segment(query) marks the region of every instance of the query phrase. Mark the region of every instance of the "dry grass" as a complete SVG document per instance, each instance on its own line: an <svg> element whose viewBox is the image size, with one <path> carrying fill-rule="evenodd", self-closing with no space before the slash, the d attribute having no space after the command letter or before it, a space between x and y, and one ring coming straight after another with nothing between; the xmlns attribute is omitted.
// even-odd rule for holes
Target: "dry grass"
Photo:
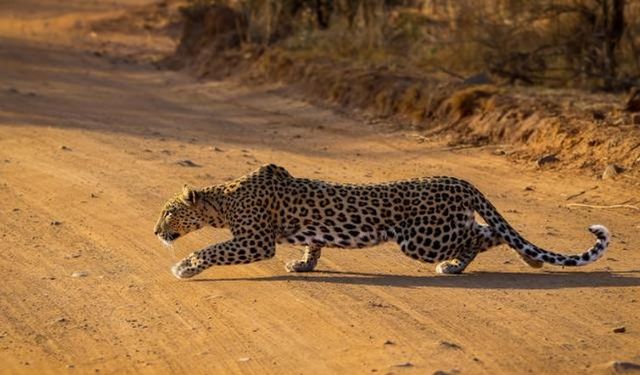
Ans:
<svg viewBox="0 0 640 375"><path fill-rule="evenodd" d="M480 85L464 88L455 92L446 100L444 107L445 113L456 120L459 120L472 115L478 110L482 111L489 98L490 98L498 92L497 87L490 85Z"/></svg>
<svg viewBox="0 0 640 375"><path fill-rule="evenodd" d="M354 0L335 0L328 28L320 27L316 23L314 1L292 0L269 1L265 0L193 0L191 7L197 9L208 3L228 4L243 21L240 33L245 44L257 44L263 47L278 47L289 51L346 60L357 66L380 66L401 71L411 69L426 73L446 72L455 76L466 77L483 72L510 83L534 84L555 87L625 89L637 82L640 72L640 4L626 1L624 33L617 35L613 56L608 57L605 48L612 9L604 10L602 4L613 4L614 0L605 2L593 0L552 0L537 2L518 2L503 0L413 1L373 2ZM616 58L612 64L608 58Z"/></svg>
<svg viewBox="0 0 640 375"><path fill-rule="evenodd" d="M456 29L456 24L445 24L430 15L410 13L406 8L401 12L373 18L351 27L338 19L327 30L320 30L312 24L294 23L295 28L285 37L263 38L259 44L253 35L251 43L247 37L258 29L246 14L235 9L235 15L247 23L237 32L242 39L236 48L206 48L190 60L198 75L219 78L233 73L251 83L281 81L298 88L305 96L328 101L344 109L363 109L374 115L392 119L404 128L418 129L428 136L442 137L454 145L510 144L517 151L511 154L531 160L551 151L563 160L559 165L571 165L600 173L606 163L616 163L630 171L640 167L640 131L632 123L632 114L621 110L624 102L621 96L594 94L558 88L563 72L546 69L539 77L532 74L547 64L519 53L516 49L540 42L545 34L513 34L507 26L491 28L479 23L463 30ZM509 62L500 66L511 72L511 77L483 72L502 58ZM509 40L503 50L479 41L491 34L498 40ZM428 38L435 30L450 30L427 43L419 44L414 41ZM441 40L454 40L461 35L469 35L469 39L459 44L446 44ZM218 34L210 33L202 36L214 40L201 45L213 46ZM542 24L535 27L548 31L552 26ZM496 55L486 60L486 51L493 51ZM495 18L487 16L484 24L495 22ZM513 83L529 83L531 87L519 87ZM586 80L572 85L580 87ZM477 70L484 74L469 75Z"/></svg>

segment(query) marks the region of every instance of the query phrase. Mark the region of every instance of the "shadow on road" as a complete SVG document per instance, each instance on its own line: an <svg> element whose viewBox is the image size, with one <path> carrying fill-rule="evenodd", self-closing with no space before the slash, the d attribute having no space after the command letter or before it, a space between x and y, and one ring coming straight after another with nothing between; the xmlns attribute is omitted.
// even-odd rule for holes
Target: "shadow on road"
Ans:
<svg viewBox="0 0 640 375"><path fill-rule="evenodd" d="M287 281L306 283L308 282L397 287L408 288L429 287L481 289L516 289L529 290L550 289L616 287L640 287L640 270L609 272L605 271L595 272L556 272L550 273L475 272L459 275L444 276L440 275L417 276L328 271L317 271L306 274L292 274L250 278L210 279L195 279L194 282L223 282L246 281L266 282Z"/></svg>

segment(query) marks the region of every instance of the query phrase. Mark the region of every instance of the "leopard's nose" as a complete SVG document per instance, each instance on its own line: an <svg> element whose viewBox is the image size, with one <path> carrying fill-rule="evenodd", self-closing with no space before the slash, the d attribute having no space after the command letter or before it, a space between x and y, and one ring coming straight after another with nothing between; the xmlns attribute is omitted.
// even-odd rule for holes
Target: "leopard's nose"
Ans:
<svg viewBox="0 0 640 375"><path fill-rule="evenodd" d="M162 232L161 227L162 229L161 220L158 220L154 226L154 234L157 235L161 233Z"/></svg>

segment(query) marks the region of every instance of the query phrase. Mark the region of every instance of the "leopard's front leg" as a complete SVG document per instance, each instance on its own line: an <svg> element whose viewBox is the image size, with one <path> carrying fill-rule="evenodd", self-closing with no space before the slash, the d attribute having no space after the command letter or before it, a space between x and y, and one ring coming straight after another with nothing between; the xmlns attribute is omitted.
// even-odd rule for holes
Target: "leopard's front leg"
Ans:
<svg viewBox="0 0 640 375"><path fill-rule="evenodd" d="M198 274L208 268L214 265L228 265L245 264L267 259L272 258L275 254L275 242L262 238L233 238L235 239L212 245L198 251L194 252L173 266L171 270L175 277L182 279L190 278ZM261 247L255 246L262 243Z"/></svg>

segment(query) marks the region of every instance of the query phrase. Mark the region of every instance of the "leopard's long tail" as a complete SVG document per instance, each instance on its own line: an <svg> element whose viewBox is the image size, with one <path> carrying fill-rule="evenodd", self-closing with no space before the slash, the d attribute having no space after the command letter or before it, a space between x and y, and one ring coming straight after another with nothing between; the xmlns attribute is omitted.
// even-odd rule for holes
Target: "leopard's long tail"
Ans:
<svg viewBox="0 0 640 375"><path fill-rule="evenodd" d="M507 244L523 256L533 260L559 266L582 266L596 261L603 255L610 243L610 232L604 225L593 225L588 228L590 232L594 234L597 239L594 245L589 249L580 254L572 255L566 255L546 250L538 247L524 238L514 229L510 225L487 198L471 184L467 184L472 190L473 199L473 208Z"/></svg>

